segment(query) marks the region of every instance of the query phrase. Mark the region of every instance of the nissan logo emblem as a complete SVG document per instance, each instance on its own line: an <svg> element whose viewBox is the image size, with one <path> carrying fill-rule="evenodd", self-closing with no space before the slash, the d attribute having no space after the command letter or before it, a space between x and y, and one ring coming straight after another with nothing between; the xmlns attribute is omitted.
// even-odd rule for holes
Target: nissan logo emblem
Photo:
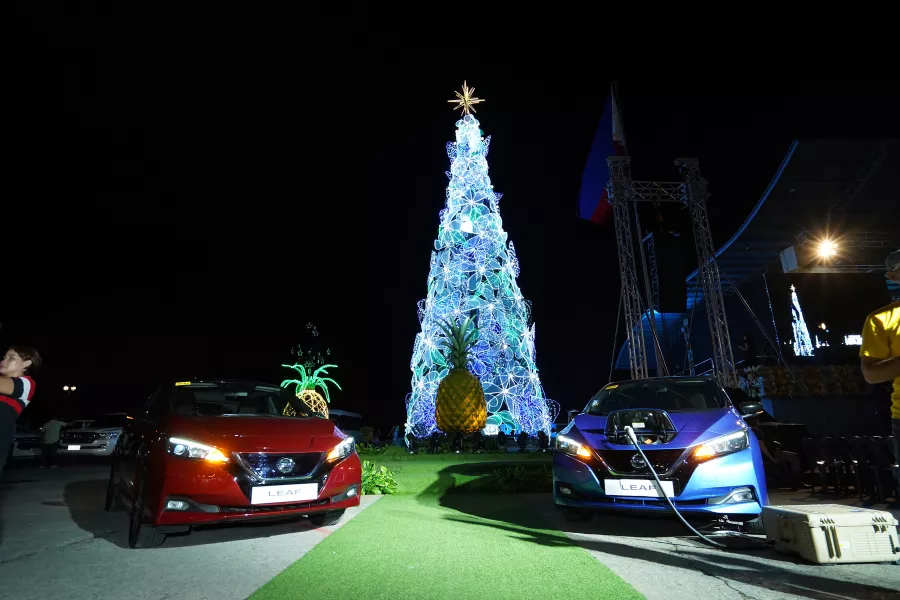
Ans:
<svg viewBox="0 0 900 600"><path fill-rule="evenodd" d="M634 470L644 470L647 466L646 461L642 458L640 454L636 454L631 457L630 463Z"/></svg>
<svg viewBox="0 0 900 600"><path fill-rule="evenodd" d="M277 470L283 474L291 473L294 469L295 465L295 461L288 457L281 457L277 462L275 466Z"/></svg>

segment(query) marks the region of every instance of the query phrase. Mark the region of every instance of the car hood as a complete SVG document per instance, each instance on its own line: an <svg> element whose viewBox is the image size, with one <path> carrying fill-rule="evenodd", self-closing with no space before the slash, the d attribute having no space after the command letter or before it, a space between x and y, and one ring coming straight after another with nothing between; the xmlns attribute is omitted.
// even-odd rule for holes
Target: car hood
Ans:
<svg viewBox="0 0 900 600"><path fill-rule="evenodd" d="M122 427L100 427L102 428L88 427L90 428L68 429L62 429L60 434L75 433L121 433L124 428Z"/></svg>
<svg viewBox="0 0 900 600"><path fill-rule="evenodd" d="M303 418L266 416L202 416L198 417L174 415L169 419L168 436L185 438L216 446L224 450L247 453L260 452L283 452L287 453L322 452L329 450L346 437L330 420L318 417Z"/></svg>
<svg viewBox="0 0 900 600"><path fill-rule="evenodd" d="M746 428L742 418L732 407L717 410L696 412L667 412L674 423L677 433L668 443L651 446L655 449L683 448ZM574 419L573 426L590 446L597 448L622 449L622 445L613 444L608 441L604 432L606 425L607 417L581 414ZM634 447L629 444L628 448Z"/></svg>

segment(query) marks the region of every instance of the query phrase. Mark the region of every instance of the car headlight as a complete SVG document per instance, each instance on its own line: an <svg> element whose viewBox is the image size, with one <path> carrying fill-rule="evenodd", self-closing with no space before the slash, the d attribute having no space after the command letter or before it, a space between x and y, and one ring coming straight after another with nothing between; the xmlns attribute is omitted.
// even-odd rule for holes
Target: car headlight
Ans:
<svg viewBox="0 0 900 600"><path fill-rule="evenodd" d="M221 463L228 462L228 458L222 451L217 448L187 439L172 437L167 441L167 452L172 455L182 458L200 460L215 463Z"/></svg>
<svg viewBox="0 0 900 600"><path fill-rule="evenodd" d="M697 459L704 460L725 455L745 449L749 447L749 435L747 430L743 430L719 437L699 445L693 450L692 456Z"/></svg>
<svg viewBox="0 0 900 600"><path fill-rule="evenodd" d="M343 440L332 449L331 449L326 457L327 461L343 459L351 454L355 451L354 437L348 437Z"/></svg>
<svg viewBox="0 0 900 600"><path fill-rule="evenodd" d="M562 435L557 435L556 449L567 454L583 458L591 458L591 451L586 445L581 444L570 438Z"/></svg>

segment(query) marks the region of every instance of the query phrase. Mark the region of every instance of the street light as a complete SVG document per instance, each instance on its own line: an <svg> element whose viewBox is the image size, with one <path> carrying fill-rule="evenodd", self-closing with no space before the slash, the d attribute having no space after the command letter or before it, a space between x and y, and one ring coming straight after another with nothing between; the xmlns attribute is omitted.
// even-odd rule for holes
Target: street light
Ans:
<svg viewBox="0 0 900 600"><path fill-rule="evenodd" d="M831 258L837 254L837 245L835 241L829 239L825 239L819 243L818 250L818 254L820 258L826 259Z"/></svg>

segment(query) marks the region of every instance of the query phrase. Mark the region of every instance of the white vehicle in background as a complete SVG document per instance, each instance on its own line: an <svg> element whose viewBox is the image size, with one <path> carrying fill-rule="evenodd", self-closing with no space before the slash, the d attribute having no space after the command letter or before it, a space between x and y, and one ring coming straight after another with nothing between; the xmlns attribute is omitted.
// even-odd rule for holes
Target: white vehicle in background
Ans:
<svg viewBox="0 0 900 600"><path fill-rule="evenodd" d="M94 421L90 419L78 419L80 420L66 421L67 425L63 428L63 432L67 430L76 430L85 429L90 426Z"/></svg>
<svg viewBox="0 0 900 600"><path fill-rule="evenodd" d="M127 418L126 413L109 413L91 422L88 426L81 428L67 427L61 434L59 450L59 455L107 456L111 455L125 426Z"/></svg>
<svg viewBox="0 0 900 600"><path fill-rule="evenodd" d="M34 430L22 425L17 424L13 443L10 449L10 457L14 459L31 458L37 458L41 456L42 450L42 438L40 430Z"/></svg>

